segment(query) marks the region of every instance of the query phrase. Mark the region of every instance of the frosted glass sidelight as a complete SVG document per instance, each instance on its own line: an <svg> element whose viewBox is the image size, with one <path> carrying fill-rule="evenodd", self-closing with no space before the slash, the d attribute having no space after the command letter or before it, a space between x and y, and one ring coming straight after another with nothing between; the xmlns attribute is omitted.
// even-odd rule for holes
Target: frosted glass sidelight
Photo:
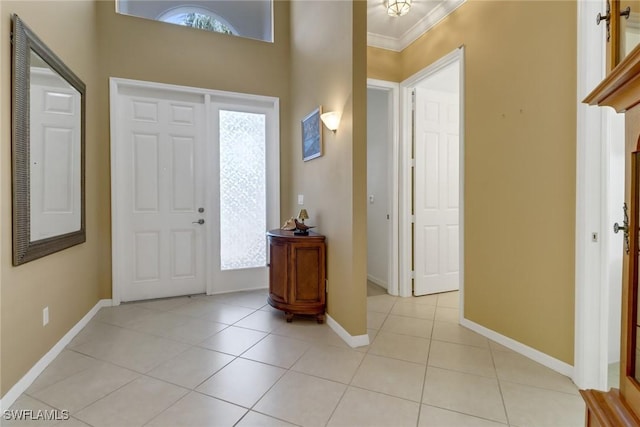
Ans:
<svg viewBox="0 0 640 427"><path fill-rule="evenodd" d="M266 264L266 116L262 114L223 110L219 110L220 168L220 214L221 270L227 270L262 267Z"/></svg>

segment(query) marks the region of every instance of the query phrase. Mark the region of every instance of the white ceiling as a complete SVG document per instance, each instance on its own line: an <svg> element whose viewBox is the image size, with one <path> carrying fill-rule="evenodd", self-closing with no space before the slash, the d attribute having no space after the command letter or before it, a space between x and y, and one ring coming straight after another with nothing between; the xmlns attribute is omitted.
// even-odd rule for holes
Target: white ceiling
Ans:
<svg viewBox="0 0 640 427"><path fill-rule="evenodd" d="M391 17L386 14L386 0L367 0L368 30L368 45L396 51L401 51L462 4L466 0L413 0L411 10L405 15L401 17Z"/></svg>

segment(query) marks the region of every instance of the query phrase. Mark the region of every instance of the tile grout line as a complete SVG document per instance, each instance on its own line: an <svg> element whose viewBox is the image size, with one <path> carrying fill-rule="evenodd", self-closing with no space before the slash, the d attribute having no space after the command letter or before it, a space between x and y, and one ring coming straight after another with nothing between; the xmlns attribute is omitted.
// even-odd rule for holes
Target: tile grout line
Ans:
<svg viewBox="0 0 640 427"><path fill-rule="evenodd" d="M502 386L498 373L494 357L493 350L489 342L489 351L491 358L492 364L495 372L496 380L500 394L501 399L506 420L508 426L511 426L511 424L503 393Z"/></svg>
<svg viewBox="0 0 640 427"><path fill-rule="evenodd" d="M424 394L426 386L427 378L427 374L429 366L429 359L432 348L433 340L433 335L435 327L435 319L437 308L437 303L439 299L439 294L436 300L436 306L434 312L434 317L431 323L431 329L429 339L429 348L427 353L427 357L425 365L425 372L423 377L423 381L419 404L418 409L418 415L416 423L416 427L419 426L422 409L424 398Z"/></svg>

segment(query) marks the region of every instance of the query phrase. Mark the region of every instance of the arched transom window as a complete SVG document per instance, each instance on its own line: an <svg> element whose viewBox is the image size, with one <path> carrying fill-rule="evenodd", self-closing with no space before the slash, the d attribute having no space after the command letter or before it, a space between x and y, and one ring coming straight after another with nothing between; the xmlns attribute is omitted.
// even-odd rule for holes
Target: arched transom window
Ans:
<svg viewBox="0 0 640 427"><path fill-rule="evenodd" d="M190 6L181 6L167 11L158 16L157 20L161 21L220 33L237 35L238 33L229 23L218 15L202 7Z"/></svg>

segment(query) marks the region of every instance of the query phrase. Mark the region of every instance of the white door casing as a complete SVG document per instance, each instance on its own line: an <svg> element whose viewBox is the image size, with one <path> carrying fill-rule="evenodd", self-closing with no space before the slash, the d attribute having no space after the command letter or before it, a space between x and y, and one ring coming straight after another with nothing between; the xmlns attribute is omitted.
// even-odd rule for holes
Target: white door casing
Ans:
<svg viewBox="0 0 640 427"><path fill-rule="evenodd" d="M367 88L386 91L388 95L389 110L389 133L391 137L388 146L387 184L389 189L387 203L389 207L389 217L387 233L388 249L387 255L388 259L387 292L391 295L399 295L399 266L400 262L399 225L400 193L399 189L400 181L399 177L400 125L400 110L399 93L400 85L394 82L372 79L367 79Z"/></svg>
<svg viewBox="0 0 640 427"><path fill-rule="evenodd" d="M257 175L264 181L266 221L261 222L263 229L254 232L254 244L266 246L266 230L279 227L279 102L277 98L122 79L111 78L111 135L112 243L113 276L112 297L114 305L124 301L199 293L210 294L267 287L266 274L256 276L256 269L236 269L233 281L229 276L220 275L220 209L219 204L220 140L214 113L218 114L220 105L231 111L252 111L264 118L263 133L265 155L260 159L264 163L265 175ZM233 211L230 216L242 225L246 217ZM238 135L231 135L229 145L241 140ZM241 167L246 163L241 154L235 163ZM265 272L264 261L260 268Z"/></svg>
<svg viewBox="0 0 640 427"><path fill-rule="evenodd" d="M209 160L212 191L210 200L212 224L210 245L212 278L218 292L229 292L239 289L258 289L268 287L267 259L268 255L265 231L279 226L279 196L278 161L279 151L276 126L278 121L272 105L256 102L249 104L224 100L210 103L209 123L211 135L214 141ZM238 176L238 182L229 184L229 179L224 178L225 174ZM230 210L224 206L234 204L235 215L230 215ZM234 148L239 142L245 146L239 151ZM259 164L264 164L264 170L257 170ZM247 132L242 126L248 126L253 131Z"/></svg>
<svg viewBox="0 0 640 427"><path fill-rule="evenodd" d="M415 272L414 295L422 295L455 290L459 288L459 109L457 94L419 88L415 88L415 176L414 193L415 213L414 264Z"/></svg>

